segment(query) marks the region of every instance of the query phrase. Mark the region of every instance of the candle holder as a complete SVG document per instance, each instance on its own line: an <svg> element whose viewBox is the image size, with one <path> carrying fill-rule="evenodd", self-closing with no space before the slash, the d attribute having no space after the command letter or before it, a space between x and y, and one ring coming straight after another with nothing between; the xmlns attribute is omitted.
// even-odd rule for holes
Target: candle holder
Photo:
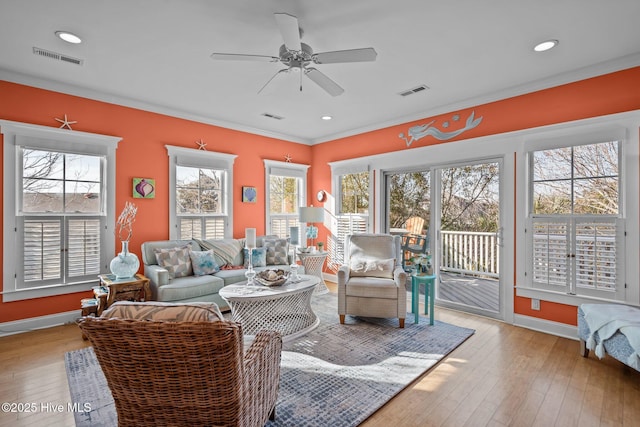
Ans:
<svg viewBox="0 0 640 427"><path fill-rule="evenodd" d="M247 279L247 285L252 285L254 284L254 280L257 273L255 271L252 264L253 250L255 248L249 247L247 247L248 255L248 265L246 273L245 271L245 276Z"/></svg>
<svg viewBox="0 0 640 427"><path fill-rule="evenodd" d="M293 283L297 283L302 281L302 280L298 273L298 269L299 267L296 261L296 246L292 244L293 250L292 264L290 266L290 282Z"/></svg>

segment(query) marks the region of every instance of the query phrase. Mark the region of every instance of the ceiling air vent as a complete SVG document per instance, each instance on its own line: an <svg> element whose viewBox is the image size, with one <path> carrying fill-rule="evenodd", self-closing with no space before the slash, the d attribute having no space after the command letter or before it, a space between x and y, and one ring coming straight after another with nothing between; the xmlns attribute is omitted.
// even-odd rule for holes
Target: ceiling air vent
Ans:
<svg viewBox="0 0 640 427"><path fill-rule="evenodd" d="M261 115L265 117L277 120L283 120L284 118L284 117L269 113L262 113Z"/></svg>
<svg viewBox="0 0 640 427"><path fill-rule="evenodd" d="M77 65L83 65L83 60L75 58L62 54L50 51L36 47L33 47L33 53L36 55L46 57L55 60L69 63Z"/></svg>
<svg viewBox="0 0 640 427"><path fill-rule="evenodd" d="M429 87L425 85L422 85L415 87L399 93L399 95L403 96L404 97L418 93L429 89Z"/></svg>

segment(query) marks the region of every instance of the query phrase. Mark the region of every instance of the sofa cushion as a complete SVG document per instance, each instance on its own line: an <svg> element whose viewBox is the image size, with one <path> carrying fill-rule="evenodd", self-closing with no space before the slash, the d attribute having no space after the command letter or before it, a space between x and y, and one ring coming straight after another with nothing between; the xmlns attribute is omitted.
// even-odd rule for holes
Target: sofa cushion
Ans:
<svg viewBox="0 0 640 427"><path fill-rule="evenodd" d="M192 249L189 253L191 260L194 275L199 276L211 274L218 272L220 269L214 257L213 250L203 251L193 251Z"/></svg>
<svg viewBox="0 0 640 427"><path fill-rule="evenodd" d="M388 278L393 279L395 264L395 258L385 259L371 259L356 257L351 257L349 265L351 276Z"/></svg>
<svg viewBox="0 0 640 427"><path fill-rule="evenodd" d="M263 247L267 248L266 249L266 265L288 265L288 254L289 244L288 239L264 239Z"/></svg>
<svg viewBox="0 0 640 427"><path fill-rule="evenodd" d="M218 307L215 303L202 303L196 302L179 304L153 301L154 302L138 302L120 301L115 303L101 314L101 318L113 318L143 320L180 322L189 321L195 322L202 321L218 321L224 319Z"/></svg>
<svg viewBox="0 0 640 427"><path fill-rule="evenodd" d="M262 267L266 266L266 255L267 249L263 247L259 247L261 248L256 248L252 249L252 256L251 261L253 267ZM248 263L249 259L248 254L249 253L247 248L243 248L244 258L244 267L248 269Z"/></svg>
<svg viewBox="0 0 640 427"><path fill-rule="evenodd" d="M189 254L191 247L189 244L184 246L165 249L154 249L158 265L166 269L169 273L169 278L171 279L179 277L183 277L193 275L193 271L191 261Z"/></svg>
<svg viewBox="0 0 640 427"><path fill-rule="evenodd" d="M157 301L176 301L187 300L198 301L198 298L208 296L212 294L217 294L225 284L223 280L214 275L206 275L202 276L192 276L176 278L172 280L167 284L157 288Z"/></svg>

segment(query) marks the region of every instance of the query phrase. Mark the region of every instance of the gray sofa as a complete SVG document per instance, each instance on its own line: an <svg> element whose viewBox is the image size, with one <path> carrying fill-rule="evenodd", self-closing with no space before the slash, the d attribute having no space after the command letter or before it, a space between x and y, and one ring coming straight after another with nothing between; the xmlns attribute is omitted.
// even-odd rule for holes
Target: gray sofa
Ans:
<svg viewBox="0 0 640 427"><path fill-rule="evenodd" d="M242 249L234 257L231 251L224 252L219 248L244 248L244 239L232 239L198 240L173 240L151 241L142 244L141 249L145 276L150 279L153 300L168 302L215 302L223 310L228 309L228 305L218 294L220 289L227 285L245 281L244 255ZM158 265L156 251L183 247L189 244L192 251L201 251L212 250L216 261L219 266L227 266L217 272L201 276L193 275L171 278L168 270ZM267 261L267 265L253 267L258 272L267 269L277 269L290 270L291 256L287 254L286 263L275 263ZM257 248L265 248L265 241L283 240L275 236L259 236L256 240ZM303 273L303 267L299 266L299 273Z"/></svg>

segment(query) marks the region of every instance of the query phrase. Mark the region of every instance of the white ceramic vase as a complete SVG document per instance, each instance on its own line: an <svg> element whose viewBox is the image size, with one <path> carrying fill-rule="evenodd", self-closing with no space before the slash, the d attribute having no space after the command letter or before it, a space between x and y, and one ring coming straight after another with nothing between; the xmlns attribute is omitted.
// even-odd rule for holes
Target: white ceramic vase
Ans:
<svg viewBox="0 0 640 427"><path fill-rule="evenodd" d="M132 278L138 271L140 264L138 257L134 253L129 252L128 247L129 241L122 241L122 251L110 262L110 270L116 279L121 279Z"/></svg>

